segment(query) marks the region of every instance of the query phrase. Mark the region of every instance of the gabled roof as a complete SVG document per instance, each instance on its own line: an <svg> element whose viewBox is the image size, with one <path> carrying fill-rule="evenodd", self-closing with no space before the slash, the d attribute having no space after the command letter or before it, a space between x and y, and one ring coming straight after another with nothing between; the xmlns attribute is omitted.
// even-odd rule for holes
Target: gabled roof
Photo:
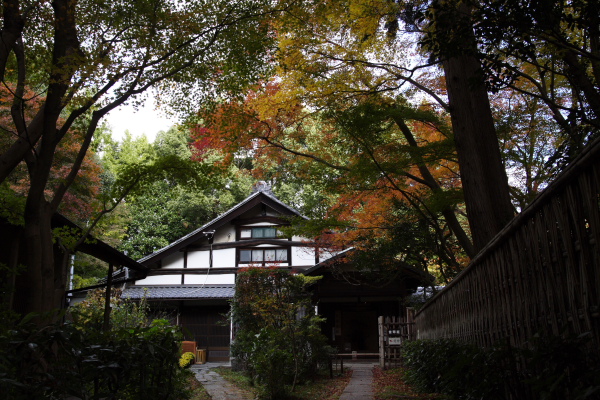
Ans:
<svg viewBox="0 0 600 400"><path fill-rule="evenodd" d="M192 243L204 238L208 238L210 233L234 219L245 212L262 203L283 215L294 216L306 218L293 208L282 202L274 196L270 190L260 189L253 193L245 199L227 211L201 227L177 240L169 245L158 250L153 253L138 260L138 262L144 265L150 265L160 259L176 252Z"/></svg>
<svg viewBox="0 0 600 400"><path fill-rule="evenodd" d="M132 286L125 289L122 294L122 298L139 299L145 298L151 300L166 300L213 299L229 299L233 298L235 291L235 285L229 284L223 284L221 285L176 285L154 286L145 287L141 286Z"/></svg>

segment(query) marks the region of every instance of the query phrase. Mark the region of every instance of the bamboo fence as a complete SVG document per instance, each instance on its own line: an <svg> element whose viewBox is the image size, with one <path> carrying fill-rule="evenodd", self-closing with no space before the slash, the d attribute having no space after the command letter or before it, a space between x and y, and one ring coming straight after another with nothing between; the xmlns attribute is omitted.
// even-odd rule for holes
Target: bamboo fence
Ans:
<svg viewBox="0 0 600 400"><path fill-rule="evenodd" d="M592 351L600 352L600 248L600 141L596 140L527 208L506 227L476 256L465 270L425 305L415 316L417 337L422 339L453 338L486 347L502 341L517 347L527 346L527 341L536 334L557 336L578 335L587 332L593 333Z"/></svg>

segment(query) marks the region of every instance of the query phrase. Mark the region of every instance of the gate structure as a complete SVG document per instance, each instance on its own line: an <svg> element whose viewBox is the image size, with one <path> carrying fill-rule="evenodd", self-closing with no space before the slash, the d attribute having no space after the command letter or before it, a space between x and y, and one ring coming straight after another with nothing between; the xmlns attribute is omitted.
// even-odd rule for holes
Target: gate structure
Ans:
<svg viewBox="0 0 600 400"><path fill-rule="evenodd" d="M401 365L401 344L405 341L415 339L414 320L414 309L408 307L406 317L394 316L381 316L378 318L379 336L379 354L380 365L382 369L386 369L399 366Z"/></svg>

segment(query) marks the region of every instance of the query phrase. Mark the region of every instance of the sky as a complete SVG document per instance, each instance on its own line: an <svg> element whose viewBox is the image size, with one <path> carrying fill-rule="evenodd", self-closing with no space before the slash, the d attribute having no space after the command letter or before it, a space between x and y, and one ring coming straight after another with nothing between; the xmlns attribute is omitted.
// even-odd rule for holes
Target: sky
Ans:
<svg viewBox="0 0 600 400"><path fill-rule="evenodd" d="M116 140L121 141L125 134L125 130L129 130L133 137L141 137L144 133L150 142L153 142L158 132L162 130L166 131L173 125L179 122L175 118L170 118L160 111L155 109L154 102L151 98L147 99L143 107L136 111L133 106L123 106L110 112L105 119L112 128L112 137Z"/></svg>

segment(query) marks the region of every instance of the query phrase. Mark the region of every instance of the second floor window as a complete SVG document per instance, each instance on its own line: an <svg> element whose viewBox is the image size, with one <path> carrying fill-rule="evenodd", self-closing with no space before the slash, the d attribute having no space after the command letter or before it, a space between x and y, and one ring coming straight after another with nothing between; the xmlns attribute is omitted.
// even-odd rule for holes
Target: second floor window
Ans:
<svg viewBox="0 0 600 400"><path fill-rule="evenodd" d="M287 249L241 249L240 252L240 263L253 263L276 262L286 262L288 259L288 253Z"/></svg>
<svg viewBox="0 0 600 400"><path fill-rule="evenodd" d="M251 228L242 228L240 232L240 238L243 239L272 238L277 238L277 229L274 227L253 227Z"/></svg>

